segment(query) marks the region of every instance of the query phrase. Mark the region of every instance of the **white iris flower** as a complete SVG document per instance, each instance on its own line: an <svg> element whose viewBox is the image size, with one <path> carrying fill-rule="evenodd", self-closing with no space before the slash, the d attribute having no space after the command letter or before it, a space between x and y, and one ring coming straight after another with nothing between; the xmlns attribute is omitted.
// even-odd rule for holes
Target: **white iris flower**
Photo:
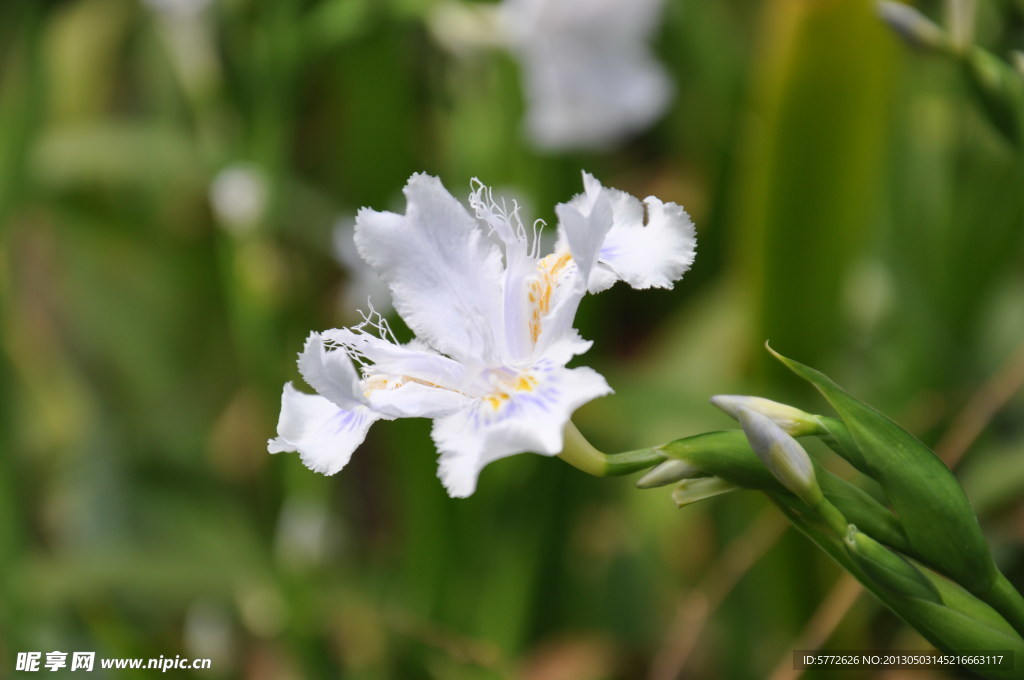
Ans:
<svg viewBox="0 0 1024 680"><path fill-rule="evenodd" d="M520 63L526 105L526 132L533 145L544 150L606 149L649 127L666 111L675 89L669 75L650 49L651 38L661 24L665 1L657 0L504 0L499 4L472 3L461 0L450 0L436 3L430 15L429 28L438 42L459 56L481 49L503 48L512 52Z"/></svg>
<svg viewBox="0 0 1024 680"><path fill-rule="evenodd" d="M597 292L622 279L635 288L670 287L691 265L696 243L692 221L680 206L650 197L643 203L621 191L603 187L594 177L584 173L584 193L556 207L559 238L554 252L541 258L536 230L528 230L520 219L518 206L495 202L487 188L475 180L469 200L472 215L433 177L417 173L404 188L407 204L405 215L362 209L357 218L354 237L360 254L388 284L397 311L417 337L407 344L397 343L381 316L373 313L359 326L311 334L299 356L299 372L318 394L305 394L285 384L277 437L269 441L269 452L297 451L308 468L330 475L342 469L374 420L424 416L434 420L432 437L440 453L439 476L452 497L472 495L481 469L494 460L525 451L554 456L563 450L563 429L578 406L612 391L603 377L589 367L567 368L569 360L591 347L572 326L577 307L586 291Z"/></svg>

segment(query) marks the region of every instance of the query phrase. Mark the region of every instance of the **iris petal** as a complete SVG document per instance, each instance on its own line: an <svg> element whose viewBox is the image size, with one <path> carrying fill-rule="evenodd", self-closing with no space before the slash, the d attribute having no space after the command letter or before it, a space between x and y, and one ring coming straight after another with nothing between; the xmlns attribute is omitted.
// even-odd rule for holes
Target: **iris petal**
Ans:
<svg viewBox="0 0 1024 680"><path fill-rule="evenodd" d="M277 430L279 436L268 441L269 453L298 452L303 463L312 470L329 475L337 473L348 463L354 450L362 443L370 426L379 417L362 405L350 410L342 408L323 396L305 394L295 389L290 382L283 389L281 411Z"/></svg>
<svg viewBox="0 0 1024 680"><path fill-rule="evenodd" d="M452 497L467 497L475 490L479 473L486 464L511 455L529 451L550 456L560 453L563 445L562 432L572 413L583 404L613 391L601 375L586 367L569 369L543 359L529 374L533 381L528 389L515 389L518 380L512 382L509 390L475 402L468 408L435 420L432 435L441 456L439 463L439 476Z"/></svg>
<svg viewBox="0 0 1024 680"><path fill-rule="evenodd" d="M355 237L360 254L389 285L395 308L419 339L456 360L495 362L499 357L501 332L501 280L503 269L500 249L488 239L478 223L436 178L417 173L411 177L404 190L407 200L406 215L362 209L356 218Z"/></svg>

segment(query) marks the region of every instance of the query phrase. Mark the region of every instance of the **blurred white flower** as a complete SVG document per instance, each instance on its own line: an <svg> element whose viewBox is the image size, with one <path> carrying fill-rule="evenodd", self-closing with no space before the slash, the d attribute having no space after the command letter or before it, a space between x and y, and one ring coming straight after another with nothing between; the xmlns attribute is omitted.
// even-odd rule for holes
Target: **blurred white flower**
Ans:
<svg viewBox="0 0 1024 680"><path fill-rule="evenodd" d="M541 149L604 149L648 127L664 113L674 90L667 73L653 55L648 44L661 19L664 0L505 0L501 5L483 5L452 1L438 3L430 17L429 26L435 38L453 53L464 54L477 50L501 47L511 50L521 63L527 108L526 131L532 143Z"/></svg>
<svg viewBox="0 0 1024 680"><path fill-rule="evenodd" d="M329 547L328 538L337 536L337 528L329 527L330 519L325 502L321 499L296 494L288 497L282 505L275 532L274 551L278 560L292 568L306 568L318 566L324 559Z"/></svg>
<svg viewBox="0 0 1024 680"><path fill-rule="evenodd" d="M152 10L166 17L190 17L195 16L201 13L211 4L213 0L142 0L143 4L147 6Z"/></svg>
<svg viewBox="0 0 1024 680"><path fill-rule="evenodd" d="M434 39L451 52L458 55L465 55L481 49L504 48L509 47L509 41L501 24L501 9L499 5L468 3L457 0L443 0L434 5L427 18L427 27Z"/></svg>
<svg viewBox="0 0 1024 680"><path fill-rule="evenodd" d="M265 210L267 201L267 182L263 171L258 167L250 163L238 162L225 167L216 176L209 187L210 202L216 216L223 226L230 231L238 234L247 232L257 225Z"/></svg>
<svg viewBox="0 0 1024 680"><path fill-rule="evenodd" d="M526 132L533 144L552 152L584 147L599 151L647 127L665 113L674 89L667 73L651 53L648 42L662 15L664 0L584 0L505 0L501 5L481 5L462 2L440 2L431 14L429 25L435 39L458 55L484 48L503 47L513 51L520 63L526 102Z"/></svg>
<svg viewBox="0 0 1024 680"><path fill-rule="evenodd" d="M169 59L181 86L194 106L202 108L215 90L221 85L221 66L215 43L213 17L207 10L215 0L142 0L143 4L153 13L156 27L166 47Z"/></svg>
<svg viewBox="0 0 1024 680"><path fill-rule="evenodd" d="M648 43L660 20L664 0L589 0L582 2L567 0L506 0L501 6L501 21L512 48L521 61L528 108L526 124L530 137L537 146L548 149L605 148L647 127L663 114L671 98L673 87L666 72L652 55Z"/></svg>
<svg viewBox="0 0 1024 680"><path fill-rule="evenodd" d="M221 669L233 668L236 657L234 646L234 636L232 612L222 604L213 600L198 598L186 608L182 629L182 642L185 652L196 658L209 658Z"/></svg>
<svg viewBox="0 0 1024 680"><path fill-rule="evenodd" d="M563 430L576 407L611 391L603 377L588 367L566 369L567 361L591 347L572 326L576 310L587 289L601 290L622 279L636 287L669 287L692 263L695 242L692 222L680 206L646 198L648 224L644 223L644 205L630 195L605 187L585 173L585 193L557 207L559 239L554 252L541 258L537 235L521 222L518 205L494 201L489 190L477 181L469 198L473 216L435 178L417 173L405 186L407 206L405 215L363 209L356 218L355 239L359 252L389 285L396 310L417 336L410 344L398 344L381 316L372 314L359 326L311 334L299 358L300 373L319 394L307 395L285 385L277 438L268 441L269 452L297 451L308 468L330 475L342 469L375 420L425 416L434 420L432 436L441 454L439 475L451 496L466 497L474 491L480 469L494 460L526 451L555 456L563 447Z"/></svg>

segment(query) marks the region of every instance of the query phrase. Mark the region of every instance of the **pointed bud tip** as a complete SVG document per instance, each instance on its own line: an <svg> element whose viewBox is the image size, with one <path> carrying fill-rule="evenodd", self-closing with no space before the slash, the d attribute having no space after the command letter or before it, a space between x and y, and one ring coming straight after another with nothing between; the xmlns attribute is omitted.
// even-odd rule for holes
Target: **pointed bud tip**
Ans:
<svg viewBox="0 0 1024 680"><path fill-rule="evenodd" d="M769 418L791 436L802 436L822 433L822 428L816 416L786 404L759 397L738 395L716 395L710 398L711 403L732 417L738 419L739 409L746 408Z"/></svg>

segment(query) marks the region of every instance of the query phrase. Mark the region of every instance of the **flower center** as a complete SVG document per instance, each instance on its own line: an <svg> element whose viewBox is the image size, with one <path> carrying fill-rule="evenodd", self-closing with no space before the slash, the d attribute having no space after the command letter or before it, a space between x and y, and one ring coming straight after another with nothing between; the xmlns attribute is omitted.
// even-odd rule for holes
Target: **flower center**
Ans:
<svg viewBox="0 0 1024 680"><path fill-rule="evenodd" d="M501 381L497 386L496 390L490 393L483 398L484 402L488 404L493 411L497 411L507 402L511 399L513 394L524 392L532 392L538 383L537 379L532 375L528 373L521 373L512 378Z"/></svg>
<svg viewBox="0 0 1024 680"><path fill-rule="evenodd" d="M541 323L543 316L549 312L552 292L557 285L560 276L572 260L571 254L567 251L560 253L553 253L546 256L538 262L536 277L529 282L528 298L531 306L531 315L529 323L531 341L536 344L541 332Z"/></svg>

